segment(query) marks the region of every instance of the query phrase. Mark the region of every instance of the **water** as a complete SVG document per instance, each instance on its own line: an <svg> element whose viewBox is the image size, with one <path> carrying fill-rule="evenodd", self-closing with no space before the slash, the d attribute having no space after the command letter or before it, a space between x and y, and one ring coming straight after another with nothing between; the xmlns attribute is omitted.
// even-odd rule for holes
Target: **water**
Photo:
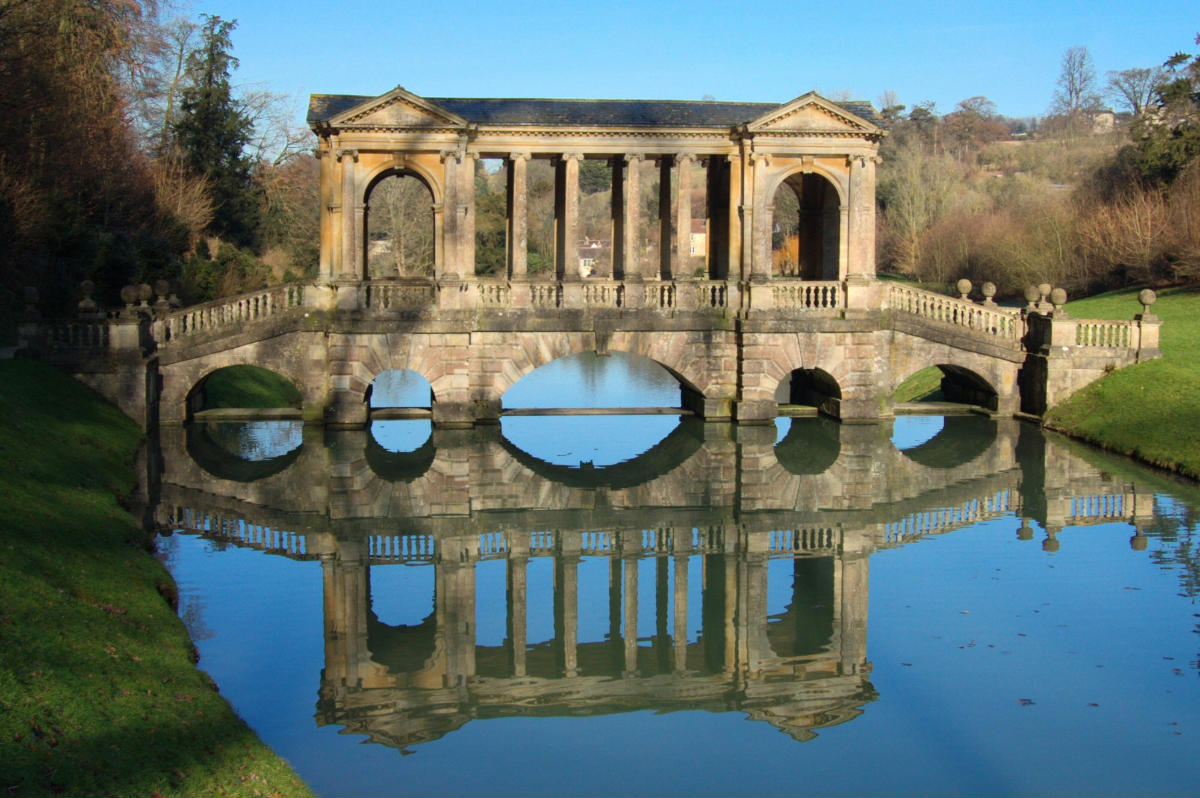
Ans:
<svg viewBox="0 0 1200 798"><path fill-rule="evenodd" d="M508 417L498 430L433 431L427 421L377 422L370 431L329 433L280 422L164 433L159 523L181 531L160 538L160 550L181 585L181 612L201 652L201 664L255 731L323 795L724 795L1193 794L1200 770L1193 753L1200 724L1195 544L1200 491L1014 422L969 417L899 418L894 425L841 426L819 419L780 420L775 428L741 428L662 416L573 418ZM532 391L549 406L581 406L579 395Z"/></svg>

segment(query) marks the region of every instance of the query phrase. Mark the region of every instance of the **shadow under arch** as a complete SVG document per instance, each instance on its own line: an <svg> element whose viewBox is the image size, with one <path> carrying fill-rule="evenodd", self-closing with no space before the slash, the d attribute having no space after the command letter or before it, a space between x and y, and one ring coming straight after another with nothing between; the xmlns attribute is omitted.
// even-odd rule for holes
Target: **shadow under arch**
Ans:
<svg viewBox="0 0 1200 798"><path fill-rule="evenodd" d="M214 435L221 426L231 426L214 423L192 423L186 426L185 444L187 452L201 469L216 478L239 482L252 482L276 475L288 469L298 459L303 448L303 442L285 454L260 460L249 460L231 452Z"/></svg>
<svg viewBox="0 0 1200 798"><path fill-rule="evenodd" d="M901 450L901 454L920 465L933 469L952 469L972 461L988 450L996 441L998 430L996 421L989 417L977 415L946 416L942 430L928 441L910 449Z"/></svg>
<svg viewBox="0 0 1200 798"><path fill-rule="evenodd" d="M777 185L772 196L772 239L772 274L777 277L787 277L819 281L838 280L840 271L841 206L842 202L839 188L833 180L816 171L798 171L787 175Z"/></svg>
<svg viewBox="0 0 1200 798"><path fill-rule="evenodd" d="M776 401L781 404L803 405L816 407L821 413L836 418L840 417L841 388L836 379L826 371L816 368L797 368L781 380L776 390Z"/></svg>
<svg viewBox="0 0 1200 798"><path fill-rule="evenodd" d="M235 363L210 370L201 376L189 389L184 397L185 421L192 421L196 413L206 410L235 408L246 409L301 407L303 400L299 381L292 376L273 369L252 363Z"/></svg>
<svg viewBox="0 0 1200 798"><path fill-rule="evenodd" d="M521 465L548 481L574 488L593 489L597 488L622 489L641 485L673 470L688 460L702 447L704 440L704 421L686 416L669 434L651 448L632 459L608 466L596 467L576 467L553 464L529 454L515 445L501 433L500 440L502 447Z"/></svg>
<svg viewBox="0 0 1200 798"><path fill-rule="evenodd" d="M785 436L775 447L776 459L785 470L794 475L817 475L825 472L835 463L840 455L840 444L841 424L825 417L812 418L794 418Z"/></svg>
<svg viewBox="0 0 1200 798"><path fill-rule="evenodd" d="M366 444L365 457L372 472L382 479L389 482L413 482L428 472L436 457L436 448L431 434L420 447L413 450L397 452L386 449L376 440L375 436L368 431Z"/></svg>

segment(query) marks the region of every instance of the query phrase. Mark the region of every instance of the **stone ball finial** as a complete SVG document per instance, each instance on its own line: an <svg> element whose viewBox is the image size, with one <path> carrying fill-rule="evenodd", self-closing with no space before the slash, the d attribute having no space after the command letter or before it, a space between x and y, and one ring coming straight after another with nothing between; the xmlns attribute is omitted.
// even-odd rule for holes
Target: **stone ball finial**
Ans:
<svg viewBox="0 0 1200 798"><path fill-rule="evenodd" d="M160 299L164 300L171 291L170 282L164 279L155 280L154 287L154 294Z"/></svg>
<svg viewBox="0 0 1200 798"><path fill-rule="evenodd" d="M1150 311L1150 307L1156 302L1157 298L1156 293L1152 290L1147 288L1139 292L1138 299L1139 303L1143 306L1143 312L1148 314Z"/></svg>
<svg viewBox="0 0 1200 798"><path fill-rule="evenodd" d="M1030 284L1025 289L1023 295L1028 304L1028 309L1033 311L1040 297L1040 292L1037 286Z"/></svg>
<svg viewBox="0 0 1200 798"><path fill-rule="evenodd" d="M138 287L134 285L126 285L121 289L120 294L121 299L125 304L127 306L131 306L137 301L139 294Z"/></svg>
<svg viewBox="0 0 1200 798"><path fill-rule="evenodd" d="M956 287L962 299L966 300L972 288L971 280L964 278L957 280Z"/></svg>
<svg viewBox="0 0 1200 798"><path fill-rule="evenodd" d="M144 283L137 285L138 297L142 304L144 304L154 297L153 289L149 284Z"/></svg>
<svg viewBox="0 0 1200 798"><path fill-rule="evenodd" d="M87 314L94 313L97 309L96 303L92 298L95 288L94 282L88 280L83 280L79 285L79 289L82 297L77 306L78 313Z"/></svg>
<svg viewBox="0 0 1200 798"><path fill-rule="evenodd" d="M1049 536L1042 541L1042 548L1044 552L1053 553L1059 551L1061 547L1061 542L1055 537Z"/></svg>
<svg viewBox="0 0 1200 798"><path fill-rule="evenodd" d="M1063 288L1059 287L1060 288L1054 288L1050 293L1050 300L1056 310L1061 309L1067 300L1067 294Z"/></svg>
<svg viewBox="0 0 1200 798"><path fill-rule="evenodd" d="M1047 283L1042 283L1038 285L1037 289L1039 293L1039 297L1043 302L1050 295L1052 288L1051 284Z"/></svg>
<svg viewBox="0 0 1200 798"><path fill-rule="evenodd" d="M997 292L997 287L993 282L985 281L982 285L980 290L984 298L984 305L994 305L994 297Z"/></svg>

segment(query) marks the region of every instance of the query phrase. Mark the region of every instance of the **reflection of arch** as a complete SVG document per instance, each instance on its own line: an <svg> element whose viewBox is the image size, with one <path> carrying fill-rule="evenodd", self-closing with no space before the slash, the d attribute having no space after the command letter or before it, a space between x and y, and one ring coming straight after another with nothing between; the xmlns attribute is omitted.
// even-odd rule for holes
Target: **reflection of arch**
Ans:
<svg viewBox="0 0 1200 798"><path fill-rule="evenodd" d="M378 443L373 434L367 433L366 459L371 470L379 477L389 482L412 482L424 475L432 465L436 456L436 449L431 435L418 449L406 452L394 452L386 449Z"/></svg>
<svg viewBox="0 0 1200 798"><path fill-rule="evenodd" d="M791 474L799 475L824 473L835 463L840 454L840 435L841 427L838 423L825 418L793 419L786 435L775 447L776 457L781 466Z"/></svg>
<svg viewBox="0 0 1200 798"><path fill-rule="evenodd" d="M380 621L372 608L368 615L366 645L371 654L372 661L388 669L390 673L400 675L417 673L430 668L437 651L437 632L436 611L432 611L420 624L391 626Z"/></svg>
<svg viewBox="0 0 1200 798"><path fill-rule="evenodd" d="M835 280L839 278L841 241L841 208L844 204L839 181L815 171L797 171L783 176L771 195L772 221L772 271L775 276L798 277L808 280Z"/></svg>
<svg viewBox="0 0 1200 798"><path fill-rule="evenodd" d="M303 444L299 445L283 455L256 461L248 460L229 451L218 439L220 429L235 429L238 425L210 423L186 425L186 449L192 458L204 471L217 478L239 482L252 482L278 474L290 467L299 457Z"/></svg>
<svg viewBox="0 0 1200 798"><path fill-rule="evenodd" d="M783 613L767 618L767 637L774 655L780 657L802 657L820 654L833 643L835 591L835 558L827 557L797 557L793 559L792 600Z"/></svg>
<svg viewBox="0 0 1200 798"><path fill-rule="evenodd" d="M368 181L363 194L362 230L364 278L410 278L433 277L436 268L435 223L435 207L439 201L432 181L415 167L389 168L377 171ZM375 202L376 214L371 213L373 194L390 179L395 179L385 197ZM395 226L406 224L397 249L397 233L402 232ZM396 204L395 208L380 207L384 202ZM390 217L390 226L386 227L385 215ZM417 185L425 190L420 194Z"/></svg>
<svg viewBox="0 0 1200 798"><path fill-rule="evenodd" d="M985 416L969 415L965 416L947 416L942 430L930 440L918 446L902 451L903 455L922 466L935 469L951 469L964 465L986 452L995 442L997 435L997 422Z"/></svg>
<svg viewBox="0 0 1200 798"><path fill-rule="evenodd" d="M693 418L684 418L667 436L648 450L630 460L604 467L575 467L552 464L530 455L501 435L501 445L517 462L544 479L570 487L588 489L601 487L620 489L638 486L670 472L688 460L703 444L703 421Z"/></svg>

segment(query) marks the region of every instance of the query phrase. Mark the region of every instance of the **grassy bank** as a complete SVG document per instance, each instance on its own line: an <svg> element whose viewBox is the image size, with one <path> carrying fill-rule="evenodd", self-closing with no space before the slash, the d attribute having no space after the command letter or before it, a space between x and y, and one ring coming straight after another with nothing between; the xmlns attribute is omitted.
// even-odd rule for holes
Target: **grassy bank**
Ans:
<svg viewBox="0 0 1200 798"><path fill-rule="evenodd" d="M204 390L205 401L203 409L301 407L302 397L298 388L281 376L264 368L250 365L238 365L224 368L215 372L205 381Z"/></svg>
<svg viewBox="0 0 1200 798"><path fill-rule="evenodd" d="M35 361L0 361L0 584L0 789L9 794L131 795L310 795L308 788L241 721L192 662L195 650L169 601L175 596L172 578L148 550L146 536L120 502L135 489L133 458L141 434L131 421L80 384Z"/></svg>
<svg viewBox="0 0 1200 798"><path fill-rule="evenodd" d="M1161 341L1162 359L1121 369L1080 391L1047 413L1046 426L1142 461L1200 479L1200 289L1162 291L1152 309L1163 321ZM1139 308L1136 289L1095 296L1068 304L1067 309L1075 317L1129 319Z"/></svg>

